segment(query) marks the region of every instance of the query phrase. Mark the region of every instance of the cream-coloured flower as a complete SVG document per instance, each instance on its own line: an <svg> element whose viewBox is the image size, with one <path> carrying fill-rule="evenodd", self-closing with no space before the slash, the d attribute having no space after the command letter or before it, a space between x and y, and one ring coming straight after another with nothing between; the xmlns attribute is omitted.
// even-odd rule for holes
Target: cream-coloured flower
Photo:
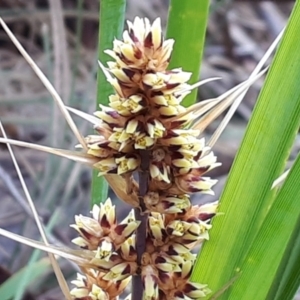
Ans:
<svg viewBox="0 0 300 300"><path fill-rule="evenodd" d="M80 215L75 217L76 224L70 226L80 233L80 237L74 239L73 243L87 249L97 251L97 259L106 259L110 257L116 249L119 249L122 244L132 235L139 226L140 222L135 220L133 212L132 210L125 219L119 224L116 223L115 208L109 197L105 202L100 204L100 207L94 204L92 211L92 218Z"/></svg>
<svg viewBox="0 0 300 300"><path fill-rule="evenodd" d="M156 71L165 70L168 65L174 41L170 40L164 41L162 35L160 19L156 19L151 26L148 19L143 19L136 17L133 23L128 21L128 30L124 31L123 37L123 41L114 40L114 44L113 51L109 50L106 51L121 67L126 66L132 68L145 70L146 69Z"/></svg>
<svg viewBox="0 0 300 300"><path fill-rule="evenodd" d="M145 200L146 206L150 211L156 211L160 213L167 214L171 214L182 213L191 206L190 200L189 196L185 194L175 195L168 194L162 195L160 196L157 192L157 199L158 199L156 203L149 203ZM148 195L147 194L144 198L147 199Z"/></svg>
<svg viewBox="0 0 300 300"><path fill-rule="evenodd" d="M158 279L156 274L156 270L152 267L148 265L142 269L142 277L144 288L144 292L143 299L148 300L155 300L159 299Z"/></svg>

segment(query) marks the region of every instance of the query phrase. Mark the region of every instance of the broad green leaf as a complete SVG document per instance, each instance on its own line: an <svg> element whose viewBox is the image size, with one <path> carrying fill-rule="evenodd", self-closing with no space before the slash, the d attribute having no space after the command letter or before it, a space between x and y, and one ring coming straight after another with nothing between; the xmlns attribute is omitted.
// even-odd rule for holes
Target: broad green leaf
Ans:
<svg viewBox="0 0 300 300"><path fill-rule="evenodd" d="M200 72L200 68L204 47L207 22L209 11L209 0L191 0L187 1L177 0L171 0L170 2L167 29L167 38L171 38L175 39L174 49L172 55L169 67L169 69L177 68L181 67L185 71L192 72L192 76L189 82L194 83L198 81ZM183 100L183 106L189 106L196 102L197 92L197 88Z"/></svg>
<svg viewBox="0 0 300 300"><path fill-rule="evenodd" d="M281 189L265 219L258 234L255 239L241 267L242 275L233 286L228 299L266 299L273 300L275 296L271 294L267 297L270 287L274 281L275 276L282 259L285 256L291 253L293 246L294 238L293 229L299 232L300 226L300 207L299 203L300 195L299 181L300 175L300 155L298 158L285 183ZM280 299L288 299L284 293ZM279 271L278 276L283 275ZM299 265L294 266L294 268L297 266L299 270Z"/></svg>
<svg viewBox="0 0 300 300"><path fill-rule="evenodd" d="M104 50L112 48L114 38L120 38L123 30L125 12L126 0L102 0L100 3L99 27L98 60L104 64L109 60L109 56L104 53ZM108 185L104 177L98 177L98 173L97 170L93 170L92 186L91 205L98 204L107 198L108 190ZM98 68L97 79L97 100L96 109L99 109L99 104L108 105L108 96L114 92L111 86L107 81L102 71Z"/></svg>
<svg viewBox="0 0 300 300"><path fill-rule="evenodd" d="M213 292L217 292L240 272L240 276L234 284L218 299L234 299L229 296L244 276L242 268L247 253L252 245L264 219L274 200L274 193L271 189L272 183L282 172L300 123L300 86L297 79L300 75L300 41L298 37L300 28L300 3L297 1L280 46L276 54L255 108L243 141L234 163L221 198L219 211L225 214L214 219L209 242L205 243L202 251L197 260L192 277L193 281L207 283ZM264 246L267 250L269 246L266 242ZM277 228L273 228L276 235ZM279 261L282 257L276 257ZM280 217L285 218L284 214Z"/></svg>
<svg viewBox="0 0 300 300"><path fill-rule="evenodd" d="M277 300L286 299L286 300L293 299L295 294L299 288L300 284L300 232L299 223L294 227L292 236L287 247L280 265L277 271L276 275L275 280L273 280L272 286L268 295L267 299ZM297 198L292 198L297 202L299 208L299 197Z"/></svg>
<svg viewBox="0 0 300 300"><path fill-rule="evenodd" d="M16 294L18 291L19 284L22 280L24 276L24 275L28 273L29 270L30 274L30 278L28 278L27 283L28 284L35 281L36 279L49 270L50 264L49 260L47 257L36 262L29 266L26 266L13 275L7 280L2 284L0 286L0 290L1 300L9 300L13 298Z"/></svg>

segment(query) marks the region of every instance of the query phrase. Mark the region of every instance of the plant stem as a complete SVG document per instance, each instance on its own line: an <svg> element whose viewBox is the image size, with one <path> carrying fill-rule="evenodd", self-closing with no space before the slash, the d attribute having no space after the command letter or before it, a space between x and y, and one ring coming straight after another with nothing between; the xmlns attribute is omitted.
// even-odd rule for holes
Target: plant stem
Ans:
<svg viewBox="0 0 300 300"><path fill-rule="evenodd" d="M147 226L148 214L144 213L145 210L144 197L147 193L148 189L148 185L149 173L148 174L150 159L150 152L147 150L140 150L141 164L141 169L139 172L139 191L140 207L135 209L135 219L141 222L137 230L136 235L136 240L137 262L139 266L141 266L142 260L142 256L145 251L146 243L146 234ZM133 276L132 281L132 300L142 300L143 294L143 285L141 275L139 270L137 275Z"/></svg>

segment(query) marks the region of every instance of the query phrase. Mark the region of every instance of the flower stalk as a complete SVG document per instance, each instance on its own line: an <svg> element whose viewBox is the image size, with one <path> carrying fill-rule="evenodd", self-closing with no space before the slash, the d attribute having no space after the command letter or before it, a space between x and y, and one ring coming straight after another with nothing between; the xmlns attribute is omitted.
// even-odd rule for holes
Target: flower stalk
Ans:
<svg viewBox="0 0 300 300"><path fill-rule="evenodd" d="M136 232L136 247L137 259L137 263L139 270L136 275L135 274L132 278L132 300L138 300L142 299L144 290L143 288L143 284L140 272L141 272L142 257L145 252L146 248L146 239L147 225L147 221L148 217L147 214L141 212L140 208L135 208L135 216L136 220L141 222Z"/></svg>
<svg viewBox="0 0 300 300"><path fill-rule="evenodd" d="M138 174L139 176L139 200L140 208L134 208L136 221L140 221L140 224L136 232L136 240L137 262L139 268L141 268L142 262L142 257L145 252L146 248L147 224L148 219L148 215L149 214L145 213L146 209L144 202L144 198L148 191L149 172L148 174L150 162L150 152L147 150L140 150L141 162L141 169ZM143 295L143 284L141 276L138 271L138 274L132 277L132 300L138 300L142 299Z"/></svg>

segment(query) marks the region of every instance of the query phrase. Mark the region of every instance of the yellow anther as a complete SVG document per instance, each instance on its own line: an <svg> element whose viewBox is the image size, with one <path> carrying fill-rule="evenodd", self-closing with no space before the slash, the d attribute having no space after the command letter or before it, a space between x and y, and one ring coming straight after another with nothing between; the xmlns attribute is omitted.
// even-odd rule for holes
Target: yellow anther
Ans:
<svg viewBox="0 0 300 300"><path fill-rule="evenodd" d="M182 234L184 233L184 226L181 222L177 222L176 226L175 227L175 231L176 231Z"/></svg>

